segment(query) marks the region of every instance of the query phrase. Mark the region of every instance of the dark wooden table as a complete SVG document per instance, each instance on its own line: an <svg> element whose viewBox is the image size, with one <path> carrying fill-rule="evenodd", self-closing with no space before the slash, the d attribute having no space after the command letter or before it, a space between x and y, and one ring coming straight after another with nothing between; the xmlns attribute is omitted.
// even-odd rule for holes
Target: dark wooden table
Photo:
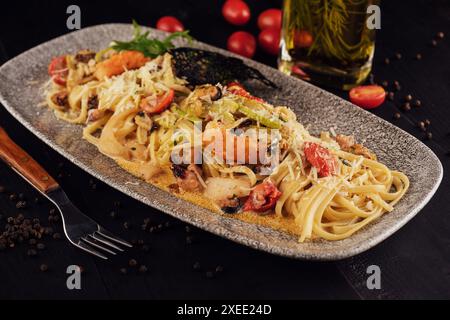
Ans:
<svg viewBox="0 0 450 320"><path fill-rule="evenodd" d="M0 298L146 298L150 299L179 298L252 298L285 299L316 298L325 299L394 298L450 298L450 208L449 204L450 178L446 175L437 193L421 213L397 233L372 250L350 259L332 263L315 263L292 260L258 252L193 228L187 230L185 225L116 191L93 178L53 151L17 122L1 106L0 123L13 138L56 177L77 206L111 230L137 243L136 249L107 263L82 253L63 240L43 239L46 246L37 257L27 257L28 244L24 243L0 253ZM450 170L450 3L445 0L382 1L382 29L378 34L374 73L377 82L398 80L402 85L397 101L386 103L374 112L422 140L425 135L417 127L417 121L429 119L433 139L425 142L441 159L445 171ZM221 1L195 0L174 1L167 0L162 2L138 1L124 3L114 2L80 2L83 27L106 22L129 22L133 17L143 24L154 25L159 16L170 14L178 16L199 40L223 47L229 34L236 29L223 21L220 14ZM65 33L68 1L15 1L3 6L0 15L0 55L6 60L42 42ZM0 184L7 189L0 197L1 229L7 217L22 213L27 217L39 217L44 226L51 226L55 232L62 233L61 224L46 221L51 205L45 201L35 205L33 199L39 195L5 165L0 163ZM66 267L73 264L81 265L85 270L82 277L82 291L69 291L66 287ZM398 120L393 120L393 114L400 110L401 97L409 93L422 101L423 106L406 113ZM379 265L382 273L382 290L368 290L366 286L368 265ZM249 1L253 12L252 25L244 28L256 33L255 18L263 9L281 5L281 1ZM126 266L132 257L150 269L145 275L129 268L128 275L121 275L119 269ZM19 210L9 198L11 193L24 194L28 207ZM145 218L150 218L156 230L162 225L160 232L142 232L141 225ZM275 59L259 52L254 59L275 66ZM440 30L446 33L435 49L429 43ZM225 270L210 280L205 274L219 266ZM192 265L200 262L201 272L193 271ZM48 272L39 272L43 262L49 266ZM148 253L138 244L142 241L149 245ZM392 57L397 51L403 55L399 61ZM424 57L419 62L413 58L419 52ZM386 57L392 58L389 66L382 63ZM126 222L131 226L127 231L122 224ZM111 216L111 210L118 214L114 220ZM335 92L345 98L347 93Z"/></svg>

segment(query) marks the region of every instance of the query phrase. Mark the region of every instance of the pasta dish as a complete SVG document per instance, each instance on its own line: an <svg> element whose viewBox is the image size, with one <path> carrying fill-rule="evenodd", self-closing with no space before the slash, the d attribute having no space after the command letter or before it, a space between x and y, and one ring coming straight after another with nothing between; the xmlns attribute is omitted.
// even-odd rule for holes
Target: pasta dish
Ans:
<svg viewBox="0 0 450 320"><path fill-rule="evenodd" d="M218 213L284 231L298 236L300 242L317 239L334 240L345 239L391 210L409 188L409 180L403 173L389 169L367 148L356 142L354 137L324 131L318 137L311 135L297 119L296 115L287 106L275 106L253 95L238 82L191 85L188 79L178 77L173 67L173 57L169 51L152 57L136 48L132 50L106 50L97 53L85 49L77 53L54 58L49 65L50 80L45 91L46 103L59 119L83 126L83 138L97 147L100 152L115 160L121 167L144 180L177 196Z"/></svg>

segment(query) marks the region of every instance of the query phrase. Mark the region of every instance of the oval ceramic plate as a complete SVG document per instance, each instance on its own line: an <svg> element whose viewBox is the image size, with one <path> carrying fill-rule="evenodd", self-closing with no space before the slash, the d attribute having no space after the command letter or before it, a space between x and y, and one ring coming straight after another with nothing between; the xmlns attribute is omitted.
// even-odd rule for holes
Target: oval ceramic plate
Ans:
<svg viewBox="0 0 450 320"><path fill-rule="evenodd" d="M443 170L440 162L433 152L422 143L407 133L379 118L329 93L302 81L287 76L274 69L252 61L244 59L248 65L255 67L279 86L277 90L269 89L256 83L249 83L252 92L265 98L271 103L285 105L294 109L300 121L314 133L333 128L337 132L354 135L377 154L380 160L392 169L403 171L411 179L411 188L402 200L396 205L395 210L347 239L335 242L319 241L299 243L296 237L285 233L216 214L185 201L145 183L120 168L110 159L99 153L95 147L81 138L82 127L57 120L52 112L46 108L37 106L42 102L41 86L48 80L47 65L53 56L75 52L87 48L98 50L107 47L112 40L126 40L132 36L131 25L109 24L87 28L55 39L30 50L4 64L0 69L0 100L11 114L33 133L72 162L106 183L132 197L181 220L213 233L253 248L288 257L313 260L336 260L352 256L369 249L393 234L418 213L434 194L442 178ZM193 46L230 55L230 53L195 41ZM165 34L152 29L152 36L161 37Z"/></svg>

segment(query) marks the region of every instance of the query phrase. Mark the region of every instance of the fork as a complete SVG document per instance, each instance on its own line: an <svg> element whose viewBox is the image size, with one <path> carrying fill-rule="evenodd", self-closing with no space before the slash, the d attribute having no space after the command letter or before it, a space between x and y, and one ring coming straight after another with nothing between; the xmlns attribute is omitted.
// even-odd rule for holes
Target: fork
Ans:
<svg viewBox="0 0 450 320"><path fill-rule="evenodd" d="M107 254L114 255L118 252L123 252L122 247L133 247L126 241L121 239L105 229L92 219L82 213L69 199L63 190L55 180L29 155L20 147L14 143L2 127L0 127L0 158L4 161L23 178L53 203L57 207L61 214L62 218L64 233L70 243L82 250L100 258L107 260L108 258Z"/></svg>

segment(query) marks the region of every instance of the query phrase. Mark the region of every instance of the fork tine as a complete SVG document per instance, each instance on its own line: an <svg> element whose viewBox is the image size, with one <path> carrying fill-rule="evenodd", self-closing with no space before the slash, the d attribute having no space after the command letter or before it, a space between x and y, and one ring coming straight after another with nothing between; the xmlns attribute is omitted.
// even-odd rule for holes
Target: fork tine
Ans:
<svg viewBox="0 0 450 320"><path fill-rule="evenodd" d="M119 238L108 231L99 226L97 233L103 237L121 244L130 248L132 247L132 245L126 241Z"/></svg>
<svg viewBox="0 0 450 320"><path fill-rule="evenodd" d="M107 252L113 255L115 255L117 254L113 251L98 244L90 240L85 237L86 238L81 238L82 240L90 245L95 247L99 249Z"/></svg>
<svg viewBox="0 0 450 320"><path fill-rule="evenodd" d="M87 244L81 241L77 241L79 242L75 245L79 248L93 255L103 259L106 260L108 260L108 258L104 255L97 251Z"/></svg>
<svg viewBox="0 0 450 320"><path fill-rule="evenodd" d="M95 233L97 232L95 232L89 236L91 237L97 241L121 252L125 251L121 248L117 246L111 242L102 238Z"/></svg>

